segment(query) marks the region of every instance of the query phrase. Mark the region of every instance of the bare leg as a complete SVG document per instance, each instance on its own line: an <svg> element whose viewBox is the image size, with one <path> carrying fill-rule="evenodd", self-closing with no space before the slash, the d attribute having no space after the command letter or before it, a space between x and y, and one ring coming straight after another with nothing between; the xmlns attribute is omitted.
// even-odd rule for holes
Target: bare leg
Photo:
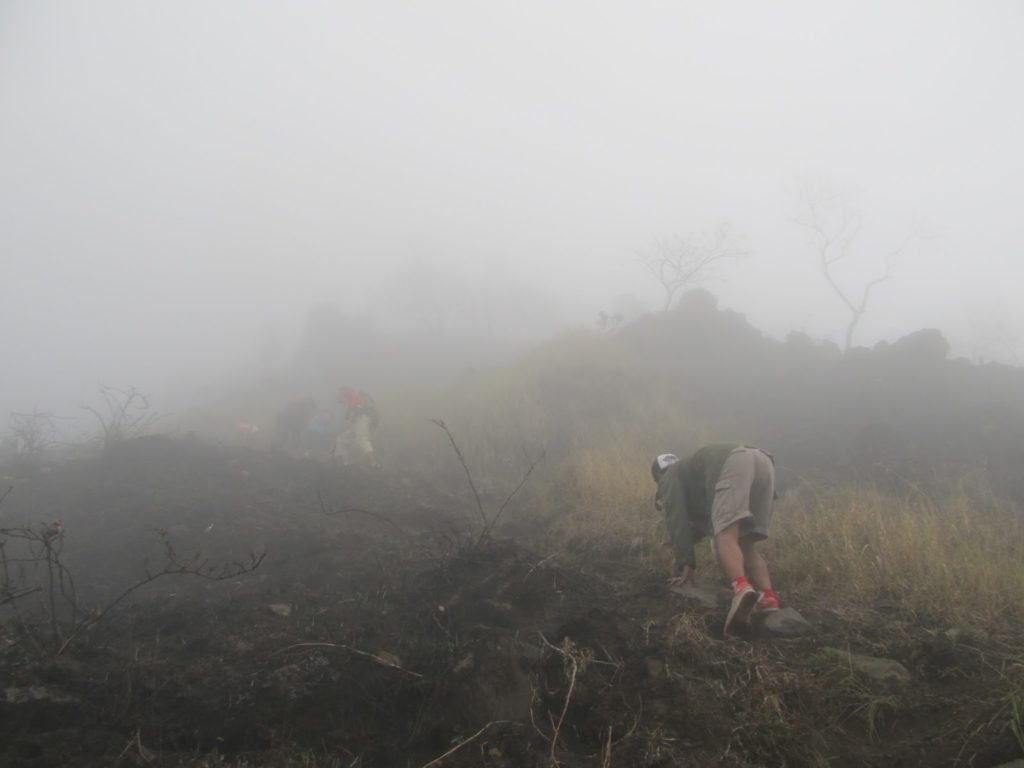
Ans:
<svg viewBox="0 0 1024 768"><path fill-rule="evenodd" d="M715 548L720 569L730 582L737 578L744 575L744 553L740 545L739 538L740 522L737 521L714 536Z"/></svg>
<svg viewBox="0 0 1024 768"><path fill-rule="evenodd" d="M741 522L737 521L715 536L716 549L721 570L734 585L734 593L723 631L724 635L728 635L732 627L749 623L751 613L758 600L758 592L746 583L738 590L735 585L736 580L744 575L744 553L739 540L739 533Z"/></svg>
<svg viewBox="0 0 1024 768"><path fill-rule="evenodd" d="M740 539L739 544L742 554L742 559L750 579L757 588L761 590L770 589L772 585L767 564L763 557L756 548L756 542L749 537Z"/></svg>

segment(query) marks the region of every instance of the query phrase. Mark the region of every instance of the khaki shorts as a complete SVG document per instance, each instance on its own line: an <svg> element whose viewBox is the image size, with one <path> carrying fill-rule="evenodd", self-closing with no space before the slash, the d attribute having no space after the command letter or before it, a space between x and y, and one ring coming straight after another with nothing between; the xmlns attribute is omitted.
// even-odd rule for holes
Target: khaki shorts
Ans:
<svg viewBox="0 0 1024 768"><path fill-rule="evenodd" d="M355 416L355 417L346 430L339 434L335 443L334 456L340 463L346 464L359 459L367 459L372 460L374 453L372 438L373 427L371 417L363 412Z"/></svg>
<svg viewBox="0 0 1024 768"><path fill-rule="evenodd" d="M715 494L711 514L713 530L716 535L736 522L740 522L740 538L751 537L758 540L767 538L771 518L774 495L774 467L771 457L766 453L756 448L740 447L731 452L725 462L715 488Z"/></svg>

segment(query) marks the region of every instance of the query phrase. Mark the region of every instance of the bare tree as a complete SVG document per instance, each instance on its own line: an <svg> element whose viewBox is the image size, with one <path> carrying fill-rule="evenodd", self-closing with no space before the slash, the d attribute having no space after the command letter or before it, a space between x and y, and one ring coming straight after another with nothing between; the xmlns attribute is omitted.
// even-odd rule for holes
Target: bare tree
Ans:
<svg viewBox="0 0 1024 768"><path fill-rule="evenodd" d="M52 413L34 410L30 413L22 413L12 412L9 416L8 426L11 434L16 441L18 454L30 456L38 456L57 445L55 417Z"/></svg>
<svg viewBox="0 0 1024 768"><path fill-rule="evenodd" d="M148 562L143 564L143 574L104 605L87 608L80 603L73 575L62 558L66 532L60 520L46 524L0 528L0 609L0 618L6 619L8 611L22 636L28 639L40 655L61 655L88 629L101 621L129 596L155 581L171 576L188 576L214 582L233 579L252 572L262 563L266 552L254 551L242 560L212 564L200 551L186 557L174 547L166 531L157 530L163 545L164 562L158 570L150 569ZM39 616L34 619L22 613L18 603L31 595L39 595ZM9 490L0 497L0 504L5 499Z"/></svg>
<svg viewBox="0 0 1024 768"><path fill-rule="evenodd" d="M99 389L104 402L102 409L89 406L82 406L95 417L99 423L102 432L101 441L103 448L107 449L119 442L139 436L156 419L156 414L150 412L148 398L134 387L124 390L108 386L104 386Z"/></svg>
<svg viewBox="0 0 1024 768"><path fill-rule="evenodd" d="M843 288L837 280L834 269L837 263L846 259L850 255L861 226L860 216L851 212L848 201L845 196L823 186L804 183L802 193L805 214L795 221L810 230L814 237L818 260L824 277L832 290L845 307L849 314L844 341L844 351L848 351L852 345L854 334L866 311L874 289L892 277L892 262L916 239L923 236L916 226L905 236L896 247L884 253L882 268L879 274L862 285L859 291Z"/></svg>
<svg viewBox="0 0 1024 768"><path fill-rule="evenodd" d="M709 232L687 238L677 237L657 241L655 251L642 257L645 264L664 290L663 310L670 309L677 295L685 289L702 285L713 276L716 269L723 261L741 258L749 253L742 247L741 238L735 234L731 226L723 222Z"/></svg>

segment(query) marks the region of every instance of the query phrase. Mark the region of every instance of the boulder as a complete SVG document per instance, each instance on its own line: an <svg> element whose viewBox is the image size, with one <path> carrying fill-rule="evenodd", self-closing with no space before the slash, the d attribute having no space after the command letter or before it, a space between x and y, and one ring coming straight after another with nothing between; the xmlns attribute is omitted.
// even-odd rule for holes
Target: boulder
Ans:
<svg viewBox="0 0 1024 768"><path fill-rule="evenodd" d="M900 663L894 660L852 653L833 648L824 648L824 652L841 665L849 667L855 674L877 690L891 692L897 692L910 682L911 676L908 670Z"/></svg>
<svg viewBox="0 0 1024 768"><path fill-rule="evenodd" d="M771 611L755 614L753 618L755 624L759 625L762 631L772 635L783 637L797 637L812 633L814 628L799 612L792 608L786 607L775 611Z"/></svg>

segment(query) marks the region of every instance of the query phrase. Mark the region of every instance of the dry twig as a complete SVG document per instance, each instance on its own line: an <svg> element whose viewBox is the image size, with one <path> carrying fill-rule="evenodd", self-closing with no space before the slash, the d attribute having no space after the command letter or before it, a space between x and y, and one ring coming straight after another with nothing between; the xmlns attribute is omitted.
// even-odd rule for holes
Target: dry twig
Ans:
<svg viewBox="0 0 1024 768"><path fill-rule="evenodd" d="M581 663L586 664L587 656L576 653L571 641L567 637L563 642L563 647L552 645L541 633L540 638L546 646L561 655L568 670L569 684L562 710L557 722L554 726L553 734L551 738L551 749L550 756L553 766L559 764L555 755L562 726L574 692L577 675L581 668Z"/></svg>
<svg viewBox="0 0 1024 768"><path fill-rule="evenodd" d="M354 654L369 658L383 666L398 670L413 677L422 678L423 675L404 668L397 664L392 660L381 655L361 650L345 644L322 642L305 642L291 645L271 653L270 657L293 650L301 648L314 647L341 648Z"/></svg>
<svg viewBox="0 0 1024 768"><path fill-rule="evenodd" d="M321 492L317 489L317 496L321 509L324 514L329 516L347 514L360 514L382 522L392 527L407 538L412 538L411 534L385 515L371 511L358 508L349 508L333 509L328 507L322 496Z"/></svg>
<svg viewBox="0 0 1024 768"><path fill-rule="evenodd" d="M470 737L460 742L443 754L425 764L420 768L431 768L434 766L439 765L441 761L472 742L484 733L491 726L502 724L519 725L519 723L512 721L493 721L488 723Z"/></svg>
<svg viewBox="0 0 1024 768"><path fill-rule="evenodd" d="M488 522L479 493L476 487L469 469L463 454L450 430L444 421L440 419L431 419L430 421L445 432L459 461L463 468L467 478L467 481L474 495L478 513L481 519L483 530L486 531L488 526Z"/></svg>

